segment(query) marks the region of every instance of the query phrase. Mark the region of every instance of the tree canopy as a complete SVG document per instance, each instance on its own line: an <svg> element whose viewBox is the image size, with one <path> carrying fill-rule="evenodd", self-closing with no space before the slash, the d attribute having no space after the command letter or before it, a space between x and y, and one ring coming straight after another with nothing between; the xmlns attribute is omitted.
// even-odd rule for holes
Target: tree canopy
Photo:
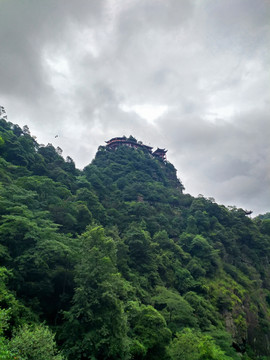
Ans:
<svg viewBox="0 0 270 360"><path fill-rule="evenodd" d="M270 236L269 213L251 219L243 209L218 205L213 199L200 196L196 198L184 193L184 188L172 164L154 157L148 152L122 145L115 149L100 146L93 161L82 170L78 170L70 157L63 159L61 150L51 145L39 145L28 129L0 119L0 359L11 359L120 360L150 360L257 359L264 360L270 358ZM137 142L131 135L130 140Z"/></svg>

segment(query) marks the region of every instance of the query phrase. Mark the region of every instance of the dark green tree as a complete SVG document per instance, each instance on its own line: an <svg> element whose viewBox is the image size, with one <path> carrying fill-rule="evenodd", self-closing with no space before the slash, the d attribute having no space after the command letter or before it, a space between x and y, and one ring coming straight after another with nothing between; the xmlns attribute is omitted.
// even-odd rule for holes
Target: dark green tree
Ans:
<svg viewBox="0 0 270 360"><path fill-rule="evenodd" d="M131 359L138 360L143 359L148 360L167 359L166 347L171 339L171 332L168 328L165 320L159 312L150 305L141 305L137 302L129 302L126 310L128 315L128 319L130 327L129 335L131 339L130 351L131 355Z"/></svg>
<svg viewBox="0 0 270 360"><path fill-rule="evenodd" d="M13 359L32 360L64 360L64 357L57 351L57 347L54 339L54 335L49 328L41 324L39 325L34 325L30 326L26 324L20 328L16 331L14 336L11 340L8 346L11 352L14 354Z"/></svg>
<svg viewBox="0 0 270 360"><path fill-rule="evenodd" d="M90 358L102 360L109 359L128 359L128 346L126 317L124 313L121 297L124 292L124 283L116 267L116 246L114 241L110 238L105 236L104 229L96 226L87 230L80 238L80 259L75 271L75 292L71 309L65 314L67 321L64 326L63 335L65 339L65 347L68 357L73 360L90 359Z"/></svg>

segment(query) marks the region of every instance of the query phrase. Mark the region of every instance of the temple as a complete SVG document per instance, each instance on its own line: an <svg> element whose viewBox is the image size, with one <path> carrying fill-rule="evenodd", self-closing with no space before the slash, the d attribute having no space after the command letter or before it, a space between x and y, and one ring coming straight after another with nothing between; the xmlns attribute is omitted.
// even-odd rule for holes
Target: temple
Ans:
<svg viewBox="0 0 270 360"><path fill-rule="evenodd" d="M131 137L128 138L124 137L118 137L114 138L110 139L112 140L106 141L107 145L108 148L115 149L122 145L137 149L140 148L144 149L150 152L152 152L152 147L145 145L142 143L137 141L135 138Z"/></svg>
<svg viewBox="0 0 270 360"><path fill-rule="evenodd" d="M159 157L160 158L164 161L168 160L166 158L166 156L167 150L163 149L157 148L158 149L153 152L153 156Z"/></svg>
<svg viewBox="0 0 270 360"><path fill-rule="evenodd" d="M146 150L150 155L160 159L165 162L166 160L166 154L167 150L158 148L153 153L152 151L153 147L145 145L141 141L137 141L134 137L131 136L128 138L124 136L122 137L116 137L106 141L106 147L109 149L115 150L116 149L120 146L126 146L131 148L138 149Z"/></svg>

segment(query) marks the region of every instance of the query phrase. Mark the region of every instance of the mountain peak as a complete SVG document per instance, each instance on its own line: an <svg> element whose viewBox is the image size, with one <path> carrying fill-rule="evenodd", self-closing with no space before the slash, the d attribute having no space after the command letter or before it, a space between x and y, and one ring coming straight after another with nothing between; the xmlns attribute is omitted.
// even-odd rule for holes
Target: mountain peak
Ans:
<svg viewBox="0 0 270 360"><path fill-rule="evenodd" d="M135 149L139 149L147 151L151 155L160 159L165 162L167 161L166 156L167 150L159 148L157 148L154 152L152 151L153 147L144 144L140 141L137 141L131 134L128 139L126 136L120 137L116 137L106 141L106 147L113 150L119 147L120 146L126 146Z"/></svg>

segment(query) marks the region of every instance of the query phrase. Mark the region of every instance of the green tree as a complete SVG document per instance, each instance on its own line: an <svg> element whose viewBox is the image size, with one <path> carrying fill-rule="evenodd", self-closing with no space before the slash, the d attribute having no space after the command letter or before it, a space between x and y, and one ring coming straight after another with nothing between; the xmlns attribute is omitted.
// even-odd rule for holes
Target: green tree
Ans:
<svg viewBox="0 0 270 360"><path fill-rule="evenodd" d="M134 223L131 224L126 233L124 239L129 249L130 267L136 270L142 274L148 273L148 279L152 282L156 282L156 275L157 266L155 260L155 253L154 255L155 247L151 243L151 239L150 234L144 229L143 222L139 225Z"/></svg>
<svg viewBox="0 0 270 360"><path fill-rule="evenodd" d="M64 357L58 352L54 338L54 334L44 325L29 325L25 324L17 331L16 331L14 336L11 340L9 344L9 348L14 354L18 354L19 359L26 360L64 360ZM15 357L12 359L16 359L16 355Z"/></svg>
<svg viewBox="0 0 270 360"><path fill-rule="evenodd" d="M0 359L3 360L14 360L14 357L16 360L16 356L13 355L15 354L11 352L8 345L8 341L4 336L4 332L5 330L8 326L8 318L9 318L8 314L8 310L0 309Z"/></svg>
<svg viewBox="0 0 270 360"><path fill-rule="evenodd" d="M225 354L215 343L211 336L207 335L194 331L189 328L185 328L181 333L177 333L176 337L173 340L168 349L170 355L172 360L229 360L233 358L231 358L225 355Z"/></svg>
<svg viewBox="0 0 270 360"><path fill-rule="evenodd" d="M69 311L64 314L67 321L64 326L63 335L65 339L65 349L70 359L75 360L92 358L101 360L110 359L127 359L128 352L127 331L126 319L120 297L123 293L124 283L116 267L116 246L114 241L110 238L105 236L103 227L96 226L87 230L80 238L80 259L75 271L75 292L73 300L73 305Z"/></svg>
<svg viewBox="0 0 270 360"><path fill-rule="evenodd" d="M164 287L158 286L156 289L157 294L151 299L154 301L155 306L161 313L164 317L167 323L169 328L174 332L178 331L185 327L189 326L194 327L197 325L197 320L194 313L194 309L190 306L188 302L174 290L169 290Z"/></svg>
<svg viewBox="0 0 270 360"><path fill-rule="evenodd" d="M217 312L213 305L202 296L193 291L189 291L184 295L184 299L190 304L195 311L195 313L197 317L199 325L202 330L207 330L212 327L210 326L212 325L216 326L218 323L219 317Z"/></svg>
<svg viewBox="0 0 270 360"><path fill-rule="evenodd" d="M171 332L168 328L165 320L159 312L150 305L141 305L137 302L129 302L126 309L128 317L128 320L130 327L129 335L131 339L131 344L130 348L131 358L136 360L143 359L147 360L166 359L166 346L169 342L171 338Z"/></svg>

